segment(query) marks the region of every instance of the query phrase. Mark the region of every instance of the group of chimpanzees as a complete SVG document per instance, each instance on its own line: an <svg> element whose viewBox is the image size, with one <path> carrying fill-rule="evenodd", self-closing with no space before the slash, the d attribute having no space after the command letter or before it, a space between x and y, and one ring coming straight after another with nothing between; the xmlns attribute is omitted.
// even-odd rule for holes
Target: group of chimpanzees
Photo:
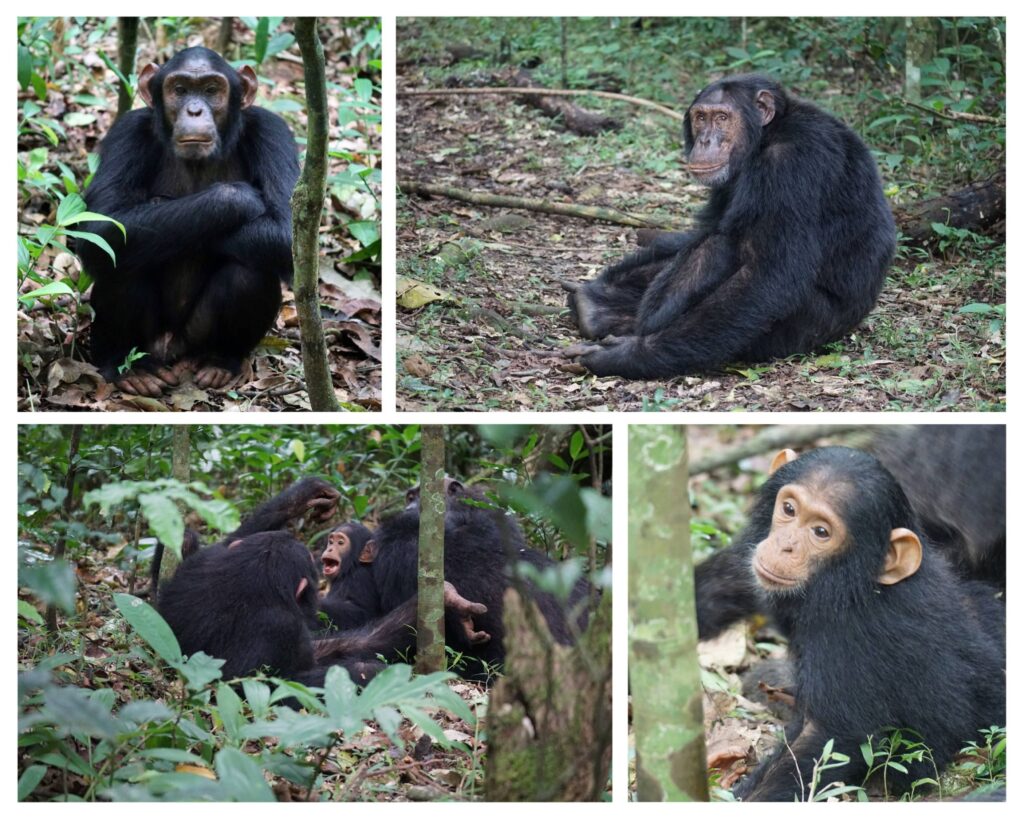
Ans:
<svg viewBox="0 0 1024 819"><path fill-rule="evenodd" d="M798 457L790 450L779 454L755 502L748 525L731 546L698 565L696 573L699 632L702 638L712 637L737 619L759 612L768 614L788 641L795 709L783 746L736 786L734 793L745 800L782 801L806 798L813 783L818 792L831 781L859 786L869 770L859 749L870 735L877 743L893 728L926 744L932 758L906 763L906 775L890 768L886 773L889 789L899 791L943 768L983 728L1005 725L1005 610L1000 589L982 580L1005 581L1005 428L993 426L923 427L882 434L873 446L878 456L842 447L823 448ZM850 763L813 772L829 739Z"/></svg>
<svg viewBox="0 0 1024 819"><path fill-rule="evenodd" d="M732 361L760 361L810 351L853 330L874 306L895 251L896 231L875 164L866 146L849 127L814 106L787 93L778 83L764 76L748 75L720 79L699 92L685 115L684 136L689 171L712 189L709 201L691 232L662 235L646 248L605 269L595 280L564 283L571 312L582 336L593 341L572 346L565 352L596 374L641 378L658 378L710 370Z"/></svg>
<svg viewBox="0 0 1024 819"><path fill-rule="evenodd" d="M258 78L248 65L237 72L214 52L197 46L182 51L160 68L150 64L139 73L138 90L149 107L128 112L119 118L100 146L101 164L85 195L88 209L122 223L125 234L109 222L85 222L83 229L100 235L115 252L115 261L98 245L81 241L77 248L87 272L95 279L91 300L95 314L91 335L92 359L103 376L126 392L159 397L163 389L177 384L181 369L193 369L199 387L224 387L275 321L281 301L281 284L292 276L290 197L299 175L296 141L283 118L254 105ZM118 372L132 352L145 355L122 374Z"/></svg>
<svg viewBox="0 0 1024 819"><path fill-rule="evenodd" d="M321 560L331 588L322 600L317 593L318 577L310 550L283 529L291 521L310 512L321 522L333 515L340 494L322 479L306 478L257 508L234 532L209 548L193 550L159 594L159 607L186 655L200 651L224 659L223 676L231 679L264 669L309 685L322 685L327 668L341 664L357 682L366 683L387 661L408 660L415 649L418 530L418 490L411 490L404 511L383 521L375 535L357 523L346 523L332 531ZM446 480L448 508L445 521L446 643L466 659L463 675L488 678L504 659L502 615L504 593L511 583L511 566L521 560L539 567L554 565L549 557L526 547L518 524L498 509L461 503L464 498L482 504L484 496L455 481ZM555 640L569 644L586 622L590 582L580 579L566 606L528 582L520 586L542 611ZM325 615L331 630L323 631Z"/></svg>

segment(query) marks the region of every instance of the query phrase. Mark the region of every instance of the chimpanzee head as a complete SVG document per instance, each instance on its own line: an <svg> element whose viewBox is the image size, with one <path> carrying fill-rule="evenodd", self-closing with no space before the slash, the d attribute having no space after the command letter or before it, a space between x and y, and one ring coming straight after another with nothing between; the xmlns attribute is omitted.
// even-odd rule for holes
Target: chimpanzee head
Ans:
<svg viewBox="0 0 1024 819"><path fill-rule="evenodd" d="M321 557L322 570L324 577L333 582L348 577L358 563L372 563L376 555L376 542L371 531L360 523L346 522L333 530L328 536L327 545Z"/></svg>
<svg viewBox="0 0 1024 819"><path fill-rule="evenodd" d="M215 52L201 46L182 50L162 67L152 64L147 65L139 75L138 88L145 102L155 110L158 129L165 143L169 142L179 160L190 162L201 162L215 160L232 151L240 133L241 122L240 111L252 105L257 92L257 79L252 67L246 66L237 72Z"/></svg>
<svg viewBox="0 0 1024 819"><path fill-rule="evenodd" d="M688 168L698 180L710 187L721 187L733 179L761 143L762 130L785 112L786 96L780 85L767 77L756 75L741 75L717 81L699 92L687 111L684 126L685 149Z"/></svg>
<svg viewBox="0 0 1024 819"><path fill-rule="evenodd" d="M233 569L239 579L237 588L245 589L248 597L266 604L276 603L288 609L292 600L306 619L315 619L318 608L317 577L311 552L290 534L282 530L254 534L227 542L223 555L218 555L218 570L224 572Z"/></svg>
<svg viewBox="0 0 1024 819"><path fill-rule="evenodd" d="M752 570L760 587L775 595L800 595L818 585L838 594L867 594L879 585L892 586L915 574L922 563L922 544L914 529L916 525L909 503L893 476L870 454L843 447L827 447L798 457L791 449L778 453L772 464L772 475L762 490L752 518L766 530L752 557Z"/></svg>

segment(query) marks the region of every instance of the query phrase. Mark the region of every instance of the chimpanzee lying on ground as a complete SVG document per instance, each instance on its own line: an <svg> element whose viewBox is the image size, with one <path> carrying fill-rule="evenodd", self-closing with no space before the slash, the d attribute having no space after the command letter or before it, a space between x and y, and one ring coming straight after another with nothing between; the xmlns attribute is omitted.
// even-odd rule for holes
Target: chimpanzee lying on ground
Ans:
<svg viewBox="0 0 1024 819"><path fill-rule="evenodd" d="M185 655L201 651L226 661L222 671L227 680L263 669L309 685L322 685L327 667L342 664L356 682L367 682L383 664L376 658L399 659L415 648L416 599L388 609L388 614L323 640L314 640L312 631L318 628L317 574L309 550L280 527L311 510L320 521L333 515L339 494L323 480L308 477L262 505L225 539L188 557L160 592L159 609L175 633ZM462 620L485 614L485 607L463 599L449 583L445 588L446 608Z"/></svg>
<svg viewBox="0 0 1024 819"><path fill-rule="evenodd" d="M449 608L446 620L446 644L464 658L467 666L459 669L463 676L488 679L505 658L502 617L505 591L514 582L538 605L553 638L561 644L571 644L588 621L587 601L591 591L590 581L580 577L565 604L531 582L512 580L512 566L525 562L540 570L557 565L548 556L527 547L519 525L500 510L463 503L488 503L482 492L468 489L456 480L445 479L447 506L445 522L445 577L463 594L487 607L487 613L470 617L456 607ZM376 613L398 607L416 593L418 571L419 489L408 491L406 510L384 521L374 536L357 524L349 524L345 539L351 544L340 556L329 549L324 553L325 573L340 580L324 600L324 610L344 627L366 621ZM475 638L481 633L490 636L486 642ZM358 552L351 546L359 543Z"/></svg>
<svg viewBox="0 0 1024 819"><path fill-rule="evenodd" d="M735 794L748 801L786 801L807 797L812 783L818 792L831 781L860 785L868 770L859 749L870 735L876 743L893 728L928 746L933 760L905 763L909 773L886 771L889 790L904 791L915 780L934 775L932 762L940 771L980 729L1005 724L1005 611L992 586L958 578L942 554L919 538L920 528L902 489L872 455L832 446L799 457L787 450L775 459L772 475L758 494L748 526L731 547L698 567L701 629L706 634L709 613L716 628L746 610L745 603L736 610L707 592L709 586L725 591L730 584L747 586L789 640L789 655L795 671L795 718L786 730L786 744L736 787ZM849 756L848 764L814 772L815 763L830 738L835 751Z"/></svg>
<svg viewBox="0 0 1024 819"><path fill-rule="evenodd" d="M687 112L683 133L689 170L712 190L692 232L665 235L648 247L605 269L595 280L563 284L570 292L568 303L582 336L595 341L572 346L565 352L596 374L640 378L659 378L710 370L732 361L762 361L810 351L855 329L875 304L896 247L894 222L871 153L852 130L834 117L791 95L769 77L749 75L720 79L699 92Z"/></svg>

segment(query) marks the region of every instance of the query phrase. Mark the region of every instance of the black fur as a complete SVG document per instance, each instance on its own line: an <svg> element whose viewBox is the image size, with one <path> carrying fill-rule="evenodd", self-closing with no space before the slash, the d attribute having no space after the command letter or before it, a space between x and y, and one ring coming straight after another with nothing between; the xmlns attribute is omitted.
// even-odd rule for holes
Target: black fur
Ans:
<svg viewBox="0 0 1024 819"><path fill-rule="evenodd" d="M570 287L569 304L583 337L605 340L579 346L579 360L595 374L642 378L659 378L710 370L732 361L762 361L813 350L852 331L874 306L894 254L896 234L892 214L882 192L878 171L868 149L850 128L822 110L787 93L778 83L764 76L746 75L719 80L697 94L694 104L716 91L723 91L743 113L746 153L732 160L730 178L715 187L692 232L659 238L653 245L604 270L596 279ZM755 95L766 88L774 98L775 116L766 126L758 122ZM694 144L688 111L684 132L688 157Z"/></svg>

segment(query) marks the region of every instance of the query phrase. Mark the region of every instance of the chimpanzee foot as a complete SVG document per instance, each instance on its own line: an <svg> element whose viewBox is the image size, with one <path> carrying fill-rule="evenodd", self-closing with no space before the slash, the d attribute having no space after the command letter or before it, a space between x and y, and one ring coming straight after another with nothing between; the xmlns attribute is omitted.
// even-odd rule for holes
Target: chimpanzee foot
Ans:
<svg viewBox="0 0 1024 819"><path fill-rule="evenodd" d="M114 381L115 386L123 392L131 394L156 398L160 398L166 388L178 386L179 380L172 370L164 366L159 366L151 369L134 369Z"/></svg>
<svg viewBox="0 0 1024 819"><path fill-rule="evenodd" d="M491 638L489 633L476 630L472 615L481 615L487 613L487 607L480 603L472 602L461 596L453 585L448 581L444 582L444 599L445 607L459 615L460 623L466 638L471 645L478 645L488 642Z"/></svg>
<svg viewBox="0 0 1024 819"><path fill-rule="evenodd" d="M199 387L205 389L223 389L232 383L236 379L237 374L228 369L213 365L206 364L197 369L194 378L194 383Z"/></svg>

